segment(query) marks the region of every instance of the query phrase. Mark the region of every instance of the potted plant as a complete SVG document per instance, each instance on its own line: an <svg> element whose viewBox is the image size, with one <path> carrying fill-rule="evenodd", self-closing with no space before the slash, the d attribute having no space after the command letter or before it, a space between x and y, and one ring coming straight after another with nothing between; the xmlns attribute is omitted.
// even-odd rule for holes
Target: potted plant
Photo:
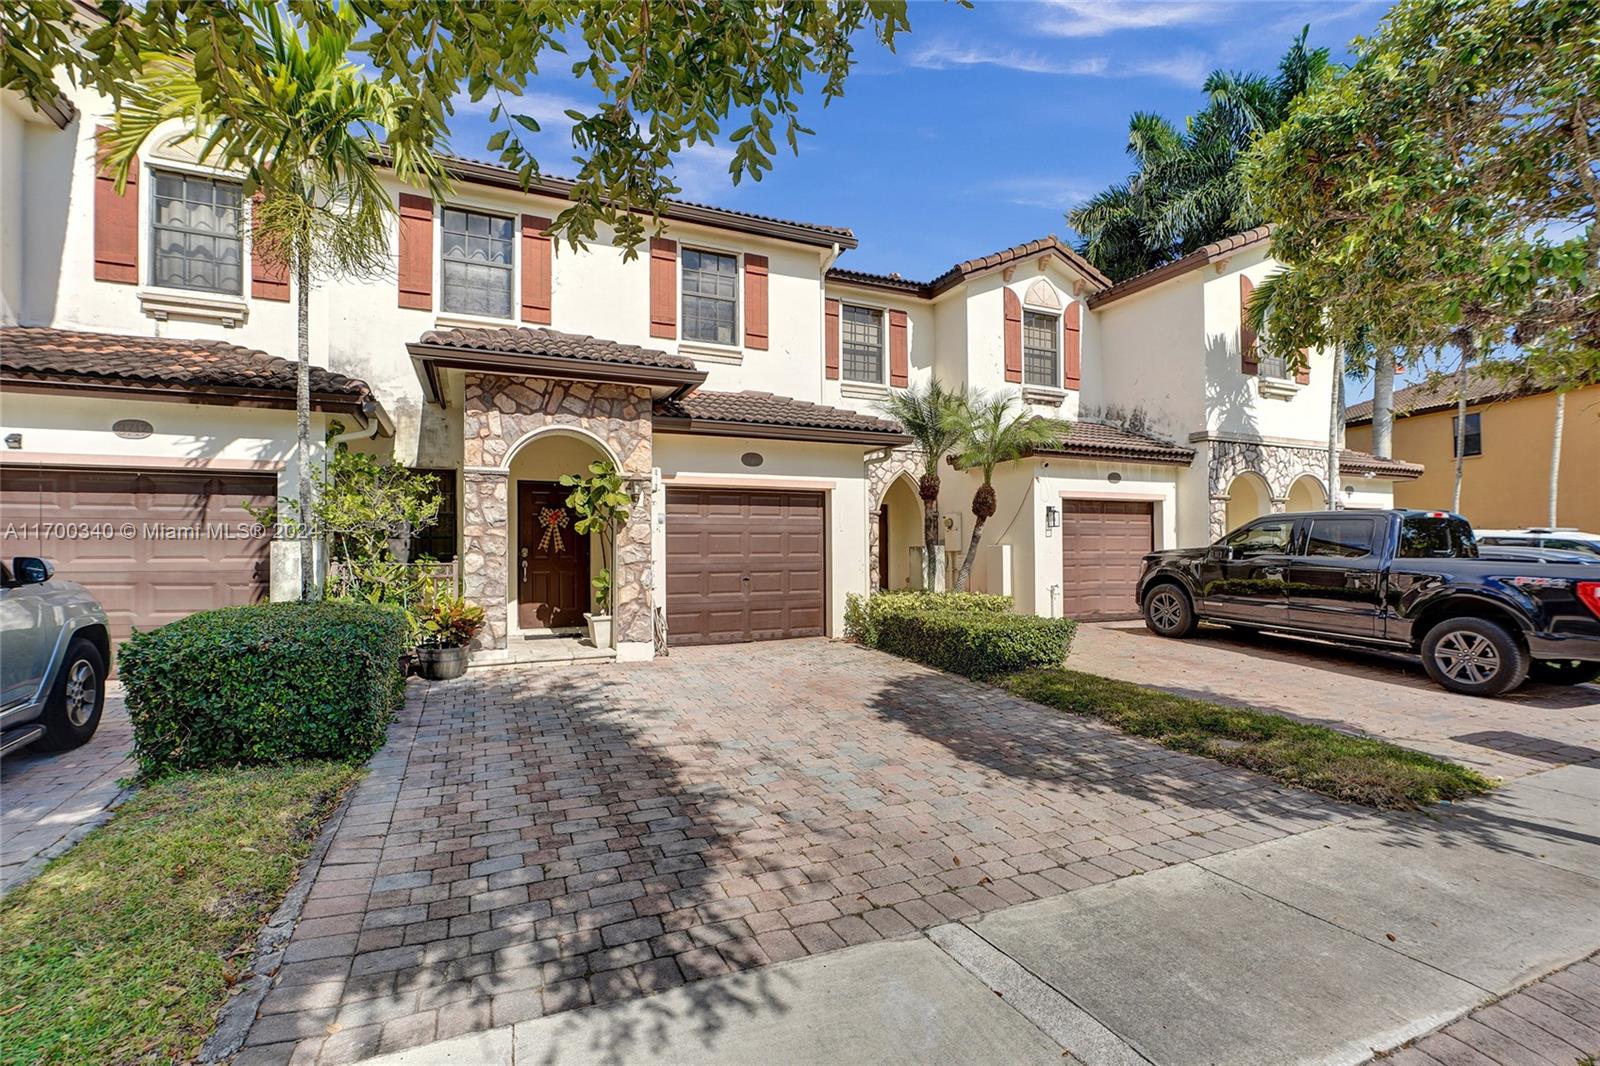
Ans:
<svg viewBox="0 0 1600 1066"><path fill-rule="evenodd" d="M574 531L581 536L598 534L603 566L592 579L594 611L585 614L591 642L597 648L612 647L612 619L610 611L614 589L611 568L612 543L616 532L631 514L631 502L624 488L621 476L609 460L597 460L589 465L589 476L563 475L559 484L572 489L565 503L575 513Z"/></svg>
<svg viewBox="0 0 1600 1066"><path fill-rule="evenodd" d="M458 678L464 674L468 661L468 646L484 625L485 616L482 608L459 597L442 594L434 596L424 609L420 622L422 638L417 650L417 660L424 676L430 680L440 681Z"/></svg>

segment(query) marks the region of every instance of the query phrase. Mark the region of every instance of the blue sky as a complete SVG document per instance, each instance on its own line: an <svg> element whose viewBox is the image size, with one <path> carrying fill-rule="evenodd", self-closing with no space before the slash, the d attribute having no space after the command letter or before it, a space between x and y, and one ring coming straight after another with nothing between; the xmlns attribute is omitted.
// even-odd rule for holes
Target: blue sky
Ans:
<svg viewBox="0 0 1600 1066"><path fill-rule="evenodd" d="M1310 43L1328 47L1342 61L1351 38L1374 31L1388 5L1360 0L1037 0L976 0L974 8L917 0L910 4L912 31L900 38L893 54L866 40L843 97L824 109L819 96L809 96L802 119L816 134L802 139L799 157L780 151L775 171L760 182L730 183L727 149L700 145L680 161L676 172L686 198L770 215L851 227L861 243L840 265L926 280L958 261L1051 233L1070 237L1063 215L1068 208L1128 172L1125 144L1128 117L1138 109L1159 112L1178 122L1203 104L1198 87L1212 68L1270 71L1303 25L1311 25ZM547 173L573 173L566 107L583 107L589 97L559 61L514 108L539 119L546 131L529 141ZM488 104L464 109L453 126L454 146L459 153L484 157Z"/></svg>

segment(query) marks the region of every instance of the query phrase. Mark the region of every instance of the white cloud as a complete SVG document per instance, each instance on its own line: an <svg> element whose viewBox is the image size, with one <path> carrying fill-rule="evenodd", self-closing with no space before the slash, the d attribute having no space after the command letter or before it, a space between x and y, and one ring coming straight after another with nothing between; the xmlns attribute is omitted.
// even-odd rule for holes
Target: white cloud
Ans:
<svg viewBox="0 0 1600 1066"><path fill-rule="evenodd" d="M733 148L703 142L684 149L675 156L672 169L673 177L682 190L679 195L688 199L714 202L720 195L728 193L733 187L728 168L734 156Z"/></svg>
<svg viewBox="0 0 1600 1066"><path fill-rule="evenodd" d="M1122 3L1109 0L1047 0L1044 11L1031 21L1032 28L1048 35L1060 37L1098 37L1124 30L1155 29L1214 21L1218 14L1219 4L1197 0L1131 0Z"/></svg>
<svg viewBox="0 0 1600 1066"><path fill-rule="evenodd" d="M1109 65L1104 57L1086 57L1066 60L1008 47L985 47L944 42L934 42L907 57L914 67L937 70L976 66L994 66L1027 73L1057 75L1100 75L1105 73Z"/></svg>
<svg viewBox="0 0 1600 1066"><path fill-rule="evenodd" d="M1131 61L1117 73L1122 76L1157 77L1198 89L1215 65L1206 55L1192 51L1184 51L1175 54L1153 59Z"/></svg>
<svg viewBox="0 0 1600 1066"><path fill-rule="evenodd" d="M487 116L498 102L503 104L502 121L510 114L521 114L532 118L540 124L542 133L559 135L565 143L574 123L571 117L565 113L569 108L588 113L594 105L572 98L551 93L531 92L520 95L505 94L498 96L492 91L476 102L471 101L464 91L453 98L452 103L457 115L470 115Z"/></svg>
<svg viewBox="0 0 1600 1066"><path fill-rule="evenodd" d="M987 187L1010 203L1021 206L1057 209L1064 212L1089 198L1092 194L1079 183L1055 176L1034 176L999 179Z"/></svg>

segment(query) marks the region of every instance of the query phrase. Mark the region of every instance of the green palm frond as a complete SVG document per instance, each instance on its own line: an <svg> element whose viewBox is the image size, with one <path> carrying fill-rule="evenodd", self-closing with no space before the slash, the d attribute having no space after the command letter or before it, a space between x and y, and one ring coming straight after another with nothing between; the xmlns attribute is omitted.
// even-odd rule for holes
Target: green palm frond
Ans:
<svg viewBox="0 0 1600 1066"><path fill-rule="evenodd" d="M935 380L926 386L916 386L893 393L877 405L879 411L900 423L904 431L925 455L925 473L937 477L942 458L954 449L961 439L964 425L963 413L969 402L965 389L952 390Z"/></svg>
<svg viewBox="0 0 1600 1066"><path fill-rule="evenodd" d="M970 398L963 413L962 430L956 461L960 467L982 469L985 484L991 483L997 465L1025 457L1037 449L1058 444L1070 433L1070 423L1036 416L1023 407L1015 392L992 396L980 394Z"/></svg>

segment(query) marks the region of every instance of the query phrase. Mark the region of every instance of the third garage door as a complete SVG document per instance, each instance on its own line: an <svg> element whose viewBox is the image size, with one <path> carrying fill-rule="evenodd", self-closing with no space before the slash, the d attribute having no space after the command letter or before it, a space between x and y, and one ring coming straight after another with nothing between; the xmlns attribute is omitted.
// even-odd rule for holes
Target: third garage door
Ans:
<svg viewBox="0 0 1600 1066"><path fill-rule="evenodd" d="M709 644L822 635L824 631L825 511L822 493L684 488L667 489L667 607L669 642L674 645Z"/></svg>
<svg viewBox="0 0 1600 1066"><path fill-rule="evenodd" d="M1153 550L1153 504L1146 502L1063 499L1062 506L1061 534L1063 558L1063 614L1070 618L1100 618L1134 616L1138 613L1135 594L1142 556Z"/></svg>

